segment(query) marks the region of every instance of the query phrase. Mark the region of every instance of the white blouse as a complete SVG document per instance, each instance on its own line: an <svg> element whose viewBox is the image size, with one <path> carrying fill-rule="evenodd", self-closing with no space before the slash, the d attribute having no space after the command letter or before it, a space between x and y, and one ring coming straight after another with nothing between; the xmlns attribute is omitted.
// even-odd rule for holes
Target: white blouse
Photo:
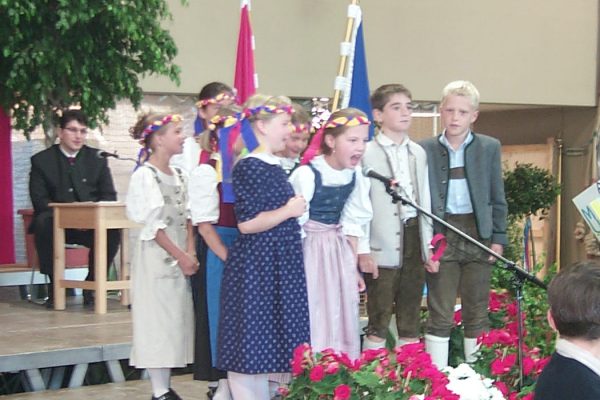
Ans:
<svg viewBox="0 0 600 400"><path fill-rule="evenodd" d="M352 169L337 170L328 165L323 156L317 156L311 162L314 168L318 170L321 174L322 182L323 186L340 186L345 185L351 182L353 174L357 174L354 188L344 206L340 220L344 234L351 236L362 237L365 229L372 219L373 213L369 196L370 184L369 179L364 177L361 170L360 165ZM299 222L302 226L309 218L310 201L313 199L315 188L315 174L309 166L305 165L296 169L292 174L289 179L296 193L303 196L307 202L307 207L306 212L299 218Z"/></svg>
<svg viewBox="0 0 600 400"><path fill-rule="evenodd" d="M211 165L205 164L201 164L195 166L190 173L188 184L189 207L191 214L192 224L196 225L200 223L208 222L213 224L218 222L220 214L219 206L218 179L217 171ZM216 153L212 153L210 158L216 160L220 159L220 154Z"/></svg>
<svg viewBox="0 0 600 400"><path fill-rule="evenodd" d="M127 217L131 220L144 226L140 230L139 239L148 241L154 239L158 230L167 228L167 224L160 217L161 210L164 205L164 200L158 183L156 182L154 172L149 168L139 167L133 174L130 181L126 199L126 207ZM183 186L184 183L180 181L178 174L171 166L172 175L168 175L156 169L159 178L163 183L173 186L178 185ZM185 171L182 172L185 178Z"/></svg>
<svg viewBox="0 0 600 400"><path fill-rule="evenodd" d="M187 137L184 141L183 146L183 150L181 154L177 154L172 157L170 161L170 165L173 166L178 167L184 171L189 174L198 164L201 150L200 146L197 142L196 137Z"/></svg>

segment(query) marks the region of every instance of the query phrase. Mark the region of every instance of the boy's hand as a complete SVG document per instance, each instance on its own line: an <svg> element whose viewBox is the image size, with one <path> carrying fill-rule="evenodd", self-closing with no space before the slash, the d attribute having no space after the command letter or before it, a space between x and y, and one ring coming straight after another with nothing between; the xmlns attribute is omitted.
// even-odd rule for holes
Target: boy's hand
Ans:
<svg viewBox="0 0 600 400"><path fill-rule="evenodd" d="M289 201L285 204L288 209L291 217L297 218L303 215L306 210L306 202L303 196L297 195L289 199Z"/></svg>
<svg viewBox="0 0 600 400"><path fill-rule="evenodd" d="M362 292L366 290L366 285L364 280L360 273L357 272L358 290L360 292Z"/></svg>
<svg viewBox="0 0 600 400"><path fill-rule="evenodd" d="M503 246L504 245L492 243L494 244L491 244L490 249L499 255L502 255L503 253ZM496 260L497 259L493 256L489 256L488 260L490 263L494 263Z"/></svg>
<svg viewBox="0 0 600 400"><path fill-rule="evenodd" d="M377 279L379 275L378 271L378 267L374 260L370 254L358 254L358 263L360 270L364 273L371 273L373 279Z"/></svg>
<svg viewBox="0 0 600 400"><path fill-rule="evenodd" d="M432 258L433 253L430 249L429 253L428 258L424 265L425 270L430 273L435 273L439 272L439 268L440 264L439 260L437 261L433 261Z"/></svg>

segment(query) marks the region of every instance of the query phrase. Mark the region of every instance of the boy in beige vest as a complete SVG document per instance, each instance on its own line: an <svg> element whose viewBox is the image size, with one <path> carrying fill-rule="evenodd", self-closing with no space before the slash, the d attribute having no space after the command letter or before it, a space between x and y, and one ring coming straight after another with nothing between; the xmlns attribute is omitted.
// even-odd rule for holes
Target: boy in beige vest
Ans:
<svg viewBox="0 0 600 400"><path fill-rule="evenodd" d="M385 185L379 182L372 182L370 193L374 214L368 234L361 242L359 249L359 266L364 273L367 287L367 309L369 320L363 348L381 348L385 346L385 340L393 311L395 315L398 334L397 345L418 342L420 333L420 312L426 269L432 272L438 269L439 263L431 261L431 251L429 247L433 232L431 220L409 205L393 204L392 199L385 189ZM409 90L400 84L387 84L376 89L371 97L374 119L380 130L368 145L363 158L363 166L393 179L398 193L430 212L430 198L427 159L423 148L411 140L408 135L413 109L412 96Z"/></svg>

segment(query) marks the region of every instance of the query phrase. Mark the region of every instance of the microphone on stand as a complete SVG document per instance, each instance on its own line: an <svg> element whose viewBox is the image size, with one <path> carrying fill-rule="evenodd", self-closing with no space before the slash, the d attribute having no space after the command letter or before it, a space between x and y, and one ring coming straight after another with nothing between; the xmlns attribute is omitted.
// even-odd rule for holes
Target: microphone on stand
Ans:
<svg viewBox="0 0 600 400"><path fill-rule="evenodd" d="M96 154L97 158L104 159L111 157L112 157L119 160L126 160L131 161L137 164L137 160L134 159L129 157L123 157L119 156L116 152L114 153L107 152L103 150L98 150Z"/></svg>
<svg viewBox="0 0 600 400"><path fill-rule="evenodd" d="M120 158L118 154L114 153L107 152L103 150L98 150L97 154L95 155L99 158L104 158L113 157L118 159Z"/></svg>
<svg viewBox="0 0 600 400"><path fill-rule="evenodd" d="M377 180L383 183L386 187L397 186L397 185L396 181L392 178L391 177L387 177L376 172L372 167L366 166L362 168L362 171L363 175Z"/></svg>

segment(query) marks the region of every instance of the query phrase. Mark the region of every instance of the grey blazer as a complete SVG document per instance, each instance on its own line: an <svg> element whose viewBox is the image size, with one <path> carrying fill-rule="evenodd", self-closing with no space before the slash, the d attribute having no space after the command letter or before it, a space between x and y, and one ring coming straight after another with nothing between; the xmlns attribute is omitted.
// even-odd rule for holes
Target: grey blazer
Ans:
<svg viewBox="0 0 600 400"><path fill-rule="evenodd" d="M465 172L474 213L476 219L479 236L485 240L489 240L493 243L507 245L507 205L505 197L501 161L501 143L496 139L485 135L473 133L473 140L465 147ZM432 212L440 218L444 218L446 209L449 177L449 157L447 148L439 141L440 135L420 142L421 146L426 150L428 162ZM440 224L435 224L436 233L441 230Z"/></svg>

